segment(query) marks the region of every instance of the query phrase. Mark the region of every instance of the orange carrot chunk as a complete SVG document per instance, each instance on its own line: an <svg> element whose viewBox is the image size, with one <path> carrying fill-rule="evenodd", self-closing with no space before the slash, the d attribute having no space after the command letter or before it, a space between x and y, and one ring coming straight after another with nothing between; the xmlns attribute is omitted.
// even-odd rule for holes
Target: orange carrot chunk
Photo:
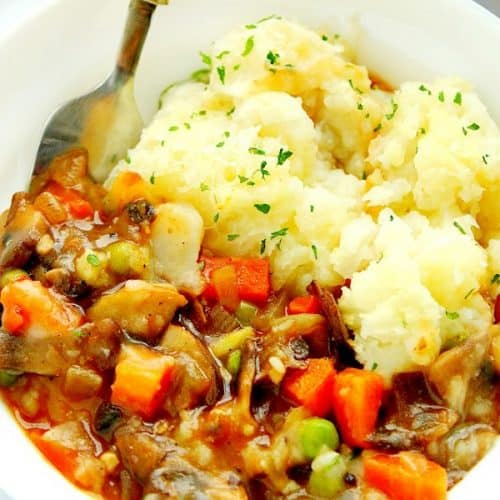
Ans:
<svg viewBox="0 0 500 500"><path fill-rule="evenodd" d="M447 483L447 475L445 469L434 462L429 460L422 454L416 451L406 451L393 455L378 453L366 453L363 457L365 480L368 484L378 489L384 493L392 500L442 500L446 499Z"/></svg>
<svg viewBox="0 0 500 500"><path fill-rule="evenodd" d="M304 313L313 314L319 314L322 310L320 301L317 295L308 295L294 298L290 302L287 309L288 314L300 314Z"/></svg>
<svg viewBox="0 0 500 500"><path fill-rule="evenodd" d="M115 372L115 380L111 388L112 390L111 401L115 404L122 407L147 419L151 419L162 404L172 381L174 369L174 363L173 358L141 345L123 345Z"/></svg>
<svg viewBox="0 0 500 500"><path fill-rule="evenodd" d="M381 375L371 371L352 368L347 368L335 376L333 387L333 405L334 415L344 441L351 446L368 447L367 438L374 430L384 391L384 381Z"/></svg>
<svg viewBox="0 0 500 500"><path fill-rule="evenodd" d="M263 303L268 299L270 291L269 261L265 259L242 258L222 257L206 257L201 260L204 266L203 273L207 283L203 293L204 297L210 300L220 300L213 279L213 274L215 270L229 265L234 266L236 273L236 282L238 293L240 299L254 303Z"/></svg>
<svg viewBox="0 0 500 500"><path fill-rule="evenodd" d="M230 264L216 269L212 272L212 282L216 292L219 302L229 310L234 312L238 307L240 300L237 279L237 273L234 265Z"/></svg>
<svg viewBox="0 0 500 500"><path fill-rule="evenodd" d="M94 211L90 203L83 198L78 191L72 189L68 189L53 181L52 181L47 185L47 190L55 196L59 201L65 205L73 217L79 219L89 218L94 212Z"/></svg>
<svg viewBox="0 0 500 500"><path fill-rule="evenodd" d="M331 409L331 395L335 371L333 367L333 361L328 358L320 358L318 359L310 359L306 370L294 369L288 370L282 382L281 387L282 394L289 400L298 405L302 405L309 409L313 415L322 417L328 414Z"/></svg>

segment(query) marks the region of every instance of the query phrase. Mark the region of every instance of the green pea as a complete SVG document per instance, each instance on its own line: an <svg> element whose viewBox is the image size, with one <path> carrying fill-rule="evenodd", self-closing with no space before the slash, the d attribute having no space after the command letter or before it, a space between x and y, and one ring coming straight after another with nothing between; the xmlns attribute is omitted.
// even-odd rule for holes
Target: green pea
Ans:
<svg viewBox="0 0 500 500"><path fill-rule="evenodd" d="M321 497L331 498L336 497L337 494L344 489L345 485L344 480L344 476L346 472L346 465L342 457L337 453L333 451L329 451L318 456L311 464L312 470L308 484L308 491L313 495Z"/></svg>
<svg viewBox="0 0 500 500"><path fill-rule="evenodd" d="M226 365L227 369L231 374L231 375L236 376L238 373L240 369L241 361L241 350L237 350L233 351L229 354Z"/></svg>
<svg viewBox="0 0 500 500"><path fill-rule="evenodd" d="M258 311L257 307L250 303L249 302L241 301L235 313L237 318L241 324L241 325L246 326L250 326L252 323Z"/></svg>
<svg viewBox="0 0 500 500"><path fill-rule="evenodd" d="M4 370L0 370L0 386L3 387L9 387L13 385L21 375L19 372L10 371Z"/></svg>
<svg viewBox="0 0 500 500"><path fill-rule="evenodd" d="M324 447L330 450L335 450L339 445L339 436L334 424L328 420L316 417L303 420L300 431L300 440L304 455L307 459L312 460L317 456Z"/></svg>
<svg viewBox="0 0 500 500"><path fill-rule="evenodd" d="M13 268L3 273L0 279L0 287L2 288L22 278L25 278L29 276L25 271L21 269Z"/></svg>

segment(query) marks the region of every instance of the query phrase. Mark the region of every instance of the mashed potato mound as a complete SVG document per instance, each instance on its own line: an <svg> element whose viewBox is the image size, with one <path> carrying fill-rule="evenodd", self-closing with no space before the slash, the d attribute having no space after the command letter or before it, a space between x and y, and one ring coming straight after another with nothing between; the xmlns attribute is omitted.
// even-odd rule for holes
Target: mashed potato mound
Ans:
<svg viewBox="0 0 500 500"><path fill-rule="evenodd" d="M209 69L208 84L193 81L175 85L163 96L161 109L143 133L139 144L115 167L107 182L108 188L121 171L137 171L148 183L153 196L161 200L189 203L200 213L205 227L204 246L219 255L264 256L271 260L273 285L301 292L313 279L328 287L342 283L348 276L352 281L349 289L345 288L339 304L347 325L354 333L354 344L359 361L389 378L393 373L429 365L444 348L491 324L489 293L498 293L500 278L500 226L500 131L468 84L456 79L406 83L392 93L374 87L365 68L350 61L341 39L330 41L310 30L276 17L229 33L202 56Z"/></svg>

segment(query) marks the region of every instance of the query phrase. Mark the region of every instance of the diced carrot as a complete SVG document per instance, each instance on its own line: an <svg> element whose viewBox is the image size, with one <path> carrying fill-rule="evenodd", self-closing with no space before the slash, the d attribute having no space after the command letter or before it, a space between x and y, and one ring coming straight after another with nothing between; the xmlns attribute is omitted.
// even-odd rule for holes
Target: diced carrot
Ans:
<svg viewBox="0 0 500 500"><path fill-rule="evenodd" d="M27 311L24 311L20 306L16 304L11 307L4 309L2 316L2 324L5 329L10 333L15 334L19 333L28 322L28 315Z"/></svg>
<svg viewBox="0 0 500 500"><path fill-rule="evenodd" d="M372 371L351 368L347 368L335 376L333 386L333 411L343 440L351 446L368 447L367 438L374 430L384 391L384 380L382 376Z"/></svg>
<svg viewBox="0 0 500 500"><path fill-rule="evenodd" d="M322 309L321 307L321 303L318 296L314 295L307 295L294 298L290 302L287 309L288 314L303 314L301 313L317 314L321 313Z"/></svg>
<svg viewBox="0 0 500 500"><path fill-rule="evenodd" d="M392 500L442 500L446 499L447 483L447 477L446 470L438 464L429 460L422 454L416 451L405 451L394 455L366 452L363 457L365 482L385 493Z"/></svg>
<svg viewBox="0 0 500 500"><path fill-rule="evenodd" d="M288 370L281 384L281 390L283 395L297 405L302 405L309 409L316 416L325 416L331 409L331 395L335 372L332 359L327 358L321 358L317 359L310 359L306 370L296 369L292 369Z"/></svg>
<svg viewBox="0 0 500 500"><path fill-rule="evenodd" d="M51 193L62 203L68 208L72 216L79 219L90 217L94 212L94 211L90 203L83 198L78 191L72 189L68 189L53 181L51 181L47 186L46 190Z"/></svg>
<svg viewBox="0 0 500 500"><path fill-rule="evenodd" d="M211 279L220 303L232 312L236 311L240 302L236 271L235 266L230 264L216 269L215 268L211 275Z"/></svg>
<svg viewBox="0 0 500 500"><path fill-rule="evenodd" d="M239 298L250 302L259 303L265 302L269 296L270 290L269 261L266 259L242 258L222 257L206 257L201 260L204 264L203 273L207 283L203 293L204 297L210 300L218 300L218 296L213 282L212 275L213 271L224 266L233 265L236 271L237 283Z"/></svg>
<svg viewBox="0 0 500 500"><path fill-rule="evenodd" d="M112 390L111 401L115 404L148 419L152 418L162 404L173 378L174 364L173 358L141 345L123 345L115 372L115 380L111 388Z"/></svg>
<svg viewBox="0 0 500 500"><path fill-rule="evenodd" d="M496 298L494 308L494 323L496 324L500 323L500 296L499 294Z"/></svg>
<svg viewBox="0 0 500 500"><path fill-rule="evenodd" d="M56 441L46 439L38 433L33 432L29 434L35 444L43 454L60 472L68 478L74 481L74 474L77 467L77 461L78 455L77 451L66 447Z"/></svg>

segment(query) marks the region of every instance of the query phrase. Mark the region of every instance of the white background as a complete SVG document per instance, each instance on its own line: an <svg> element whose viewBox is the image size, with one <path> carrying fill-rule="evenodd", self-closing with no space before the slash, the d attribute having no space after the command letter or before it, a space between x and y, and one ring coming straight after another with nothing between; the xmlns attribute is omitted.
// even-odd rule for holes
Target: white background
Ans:
<svg viewBox="0 0 500 500"><path fill-rule="evenodd" d="M0 0L0 39L8 35L9 32L13 30L18 22L26 18L34 15L41 10L47 5L58 0ZM493 11L496 15L500 16L500 0L476 0L481 4ZM7 500L7 498L0 489L0 500Z"/></svg>

